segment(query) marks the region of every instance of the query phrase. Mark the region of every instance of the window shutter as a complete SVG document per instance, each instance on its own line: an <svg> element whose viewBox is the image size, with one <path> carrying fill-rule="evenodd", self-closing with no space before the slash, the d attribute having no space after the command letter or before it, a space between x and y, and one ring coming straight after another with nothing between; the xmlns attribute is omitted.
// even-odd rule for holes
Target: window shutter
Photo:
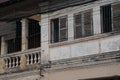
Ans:
<svg viewBox="0 0 120 80"><path fill-rule="evenodd" d="M74 16L74 18L75 22L74 20L75 25L74 23L75 27L75 33L74 31L75 35L75 38L79 38L82 37L82 23L81 16L83 15L80 14L78 14Z"/></svg>
<svg viewBox="0 0 120 80"><path fill-rule="evenodd" d="M0 30L0 36L3 36L4 35L5 40L9 40L15 38L16 36L16 22L14 21L15 22L11 22L4 24L6 25L0 26L1 27Z"/></svg>
<svg viewBox="0 0 120 80"><path fill-rule="evenodd" d="M117 4L112 6L113 10L113 23L114 31L120 30L120 4Z"/></svg>
<svg viewBox="0 0 120 80"><path fill-rule="evenodd" d="M65 17L61 17L60 20L59 26L60 24L59 28L60 26L60 33L59 38L60 36L60 41L64 41L67 40L67 18Z"/></svg>
<svg viewBox="0 0 120 80"><path fill-rule="evenodd" d="M92 12L91 14L92 11L91 10L84 13L84 36L88 36L92 35Z"/></svg>

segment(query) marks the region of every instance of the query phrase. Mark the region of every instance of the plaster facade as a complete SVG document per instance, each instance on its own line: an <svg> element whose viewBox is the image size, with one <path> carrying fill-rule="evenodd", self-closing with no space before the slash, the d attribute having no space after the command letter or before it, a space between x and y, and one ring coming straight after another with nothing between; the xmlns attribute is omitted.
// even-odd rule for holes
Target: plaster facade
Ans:
<svg viewBox="0 0 120 80"><path fill-rule="evenodd" d="M22 21L22 41L21 45L22 49L21 51L9 54L6 53L6 46L4 38L6 36L4 35L1 36L1 44L0 71L0 80L83 80L95 78L107 77L116 76L120 76L120 68L119 70L120 64L120 33L119 31L106 33L102 33L101 28L102 24L101 23L101 6L109 4L113 4L120 3L120 0L96 0L96 1L88 3L81 5L79 5L58 10L46 13L39 14L39 16L37 16L39 20L39 24L41 28L41 46L37 48L32 49L28 49L28 25L29 27L27 18L22 18L21 23ZM74 29L74 14L84 11L88 10L92 8L93 26L93 35L86 37L75 39L74 34L75 36ZM51 35L52 37L51 30L51 19L54 19L65 15L69 18L67 18L68 28L68 40L63 42L51 43ZM7 60L12 59L10 58L14 58L18 60L12 63L17 65L14 66L7 66L13 62L7 64ZM20 61L18 59L20 58ZM20 65L18 63L20 62Z"/></svg>

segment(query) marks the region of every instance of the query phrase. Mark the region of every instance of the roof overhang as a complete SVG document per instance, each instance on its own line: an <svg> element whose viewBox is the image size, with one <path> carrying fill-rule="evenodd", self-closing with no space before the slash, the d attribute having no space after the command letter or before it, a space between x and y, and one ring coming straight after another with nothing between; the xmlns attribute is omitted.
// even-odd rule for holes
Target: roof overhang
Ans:
<svg viewBox="0 0 120 80"><path fill-rule="evenodd" d="M5 3L6 2L10 0L0 0L0 4Z"/></svg>
<svg viewBox="0 0 120 80"><path fill-rule="evenodd" d="M81 5L95 1L97 0L22 0L24 1L19 0L22 2L12 4L12 5L7 6L6 4L6 7L0 8L0 21L9 21L15 19L21 18L28 17L35 14L40 14L54 11L62 9L68 7L74 6Z"/></svg>

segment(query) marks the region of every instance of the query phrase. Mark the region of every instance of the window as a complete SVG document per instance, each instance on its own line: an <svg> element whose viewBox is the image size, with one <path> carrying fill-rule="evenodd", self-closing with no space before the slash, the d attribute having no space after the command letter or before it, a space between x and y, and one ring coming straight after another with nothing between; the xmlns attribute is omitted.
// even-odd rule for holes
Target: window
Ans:
<svg viewBox="0 0 120 80"><path fill-rule="evenodd" d="M120 30L120 22L119 24L120 20L120 8L119 10L120 4L112 4L110 5L106 5L101 7L101 15L102 29L103 34L104 33L113 31L117 31Z"/></svg>
<svg viewBox="0 0 120 80"><path fill-rule="evenodd" d="M102 14L101 12L102 16L102 30L103 28L102 32L104 33L112 31L112 27L111 20L112 22L111 17L111 5L105 5L107 6L102 6L101 10L102 8Z"/></svg>
<svg viewBox="0 0 120 80"><path fill-rule="evenodd" d="M81 12L74 15L74 34L75 38L80 38L90 36L94 33L93 32L92 20L93 22L92 17L92 10L86 10L88 11Z"/></svg>
<svg viewBox="0 0 120 80"><path fill-rule="evenodd" d="M40 47L40 39L41 41L40 36L40 29L39 22L35 20L29 19L28 26L28 49Z"/></svg>
<svg viewBox="0 0 120 80"><path fill-rule="evenodd" d="M15 38L13 38L9 40L6 41L7 45L7 53L18 52L16 51L21 51L21 23L18 19L16 22L16 31Z"/></svg>
<svg viewBox="0 0 120 80"><path fill-rule="evenodd" d="M54 19L51 20L51 42L53 43L57 42L66 41L68 38L67 23L67 16L62 16L64 17L61 17Z"/></svg>

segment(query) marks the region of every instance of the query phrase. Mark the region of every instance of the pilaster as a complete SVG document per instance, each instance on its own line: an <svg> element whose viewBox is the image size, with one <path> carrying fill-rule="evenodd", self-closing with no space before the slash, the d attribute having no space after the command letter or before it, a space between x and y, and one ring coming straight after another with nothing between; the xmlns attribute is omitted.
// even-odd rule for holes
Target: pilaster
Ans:
<svg viewBox="0 0 120 80"><path fill-rule="evenodd" d="M27 19L23 19L21 20L22 24L22 51L26 51L24 50L28 49L28 38L27 40L28 32L28 20Z"/></svg>
<svg viewBox="0 0 120 80"><path fill-rule="evenodd" d="M100 6L97 6L93 8L93 28L94 34L98 34L101 33L101 25L100 12Z"/></svg>
<svg viewBox="0 0 120 80"><path fill-rule="evenodd" d="M74 26L73 22L74 20L73 13L69 14L68 15L68 41L70 41L74 40Z"/></svg>
<svg viewBox="0 0 120 80"><path fill-rule="evenodd" d="M42 64L44 64L48 63L49 57L49 19L48 14L41 14L41 23L40 21L41 27L41 60Z"/></svg>

